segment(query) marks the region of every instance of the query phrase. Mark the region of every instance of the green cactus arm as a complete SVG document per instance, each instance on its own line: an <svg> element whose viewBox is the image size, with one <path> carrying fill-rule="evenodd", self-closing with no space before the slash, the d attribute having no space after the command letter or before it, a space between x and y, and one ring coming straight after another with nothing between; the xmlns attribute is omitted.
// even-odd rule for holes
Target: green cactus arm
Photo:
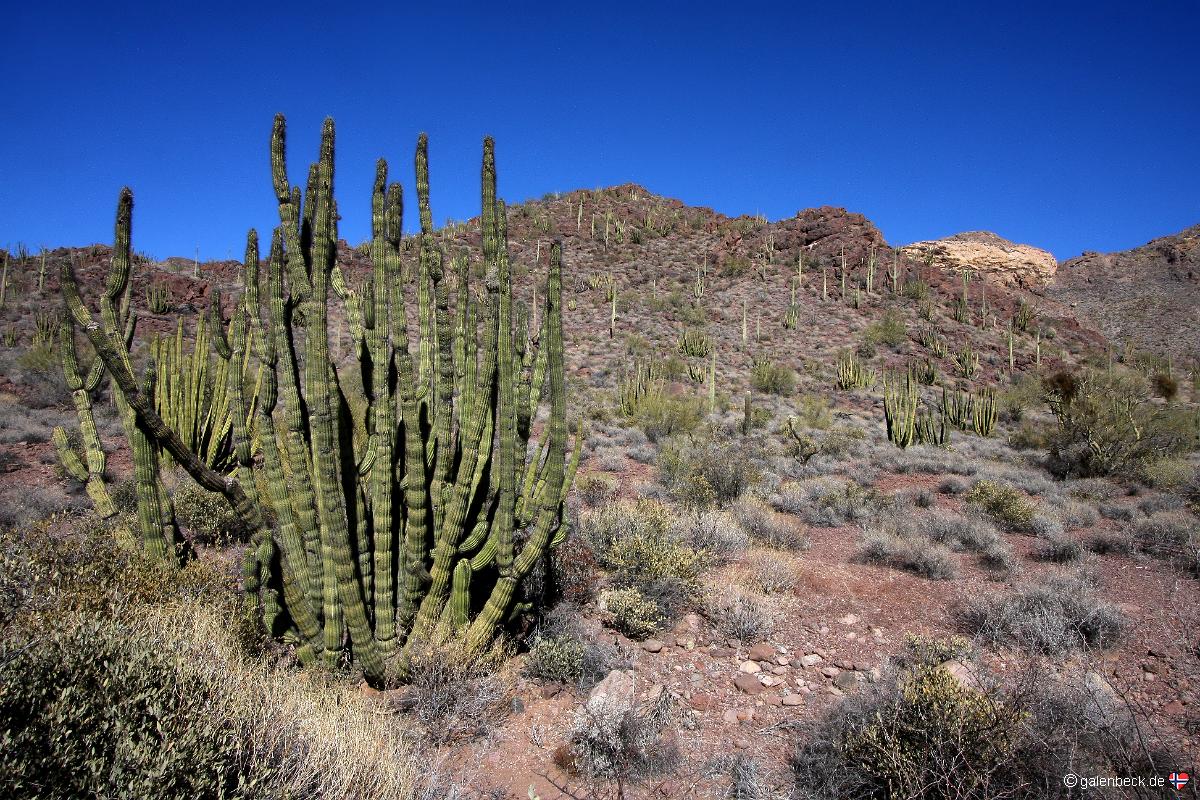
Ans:
<svg viewBox="0 0 1200 800"><path fill-rule="evenodd" d="M71 477L82 483L87 481L89 474L87 469L75 451L71 448L66 431L61 426L55 426L52 432L52 439L65 472Z"/></svg>

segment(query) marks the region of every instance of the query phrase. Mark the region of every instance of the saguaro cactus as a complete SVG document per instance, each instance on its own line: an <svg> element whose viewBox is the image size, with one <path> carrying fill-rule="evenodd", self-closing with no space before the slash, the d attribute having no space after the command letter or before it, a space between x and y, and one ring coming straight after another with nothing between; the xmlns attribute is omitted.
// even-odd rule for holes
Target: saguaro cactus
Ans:
<svg viewBox="0 0 1200 800"><path fill-rule="evenodd" d="M561 243L552 244L544 314L538 331L527 331L528 310L513 300L504 202L497 197L493 142L484 140L481 221L486 292L471 293L465 261L457 263L455 304L430 214L427 141L418 140L416 164L420 225L417 263L404 270L401 264L402 194L380 159L372 194L372 275L361 289L350 287L336 264L333 122L327 119L305 193L288 182L284 118L277 116L271 140L271 167L281 226L274 231L262 298L256 246L248 247L243 292L234 309L228 341L217 336L218 354L234 363L250 351L263 369L257 412L262 466L245 457L245 427L234 423L235 476L215 472L166 424L113 341L111 320L93 321L67 266L62 283L73 318L86 332L151 444L162 448L204 487L224 494L254 536L243 574L247 595L272 631L295 643L301 660L333 663L346 653L376 685L394 668L401 676L416 646L440 633L461 633L472 651L480 652L522 607L522 581L563 537L562 507L580 457L581 434L569 461L561 309ZM368 407L356 422L329 350L329 288L346 305ZM417 347L411 348L405 296L415 288L420 315ZM235 421L250 413L247 396L229 393ZM538 444L529 442L538 408L549 406ZM266 493L256 492L251 470L264 470Z"/></svg>

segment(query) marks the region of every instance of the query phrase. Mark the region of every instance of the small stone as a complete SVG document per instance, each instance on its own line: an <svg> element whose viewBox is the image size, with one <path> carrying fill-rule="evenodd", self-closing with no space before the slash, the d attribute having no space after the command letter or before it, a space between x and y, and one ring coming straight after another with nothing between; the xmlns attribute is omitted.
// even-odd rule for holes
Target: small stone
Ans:
<svg viewBox="0 0 1200 800"><path fill-rule="evenodd" d="M777 707L782 705L782 697L773 694L766 697L766 703L772 706Z"/></svg>
<svg viewBox="0 0 1200 800"><path fill-rule="evenodd" d="M826 677L831 679L836 677L841 671L835 667L827 666L820 670L822 674Z"/></svg>
<svg viewBox="0 0 1200 800"><path fill-rule="evenodd" d="M641 646L644 651L651 653L659 653L665 645L663 641L656 639L648 639L643 642Z"/></svg>
<svg viewBox="0 0 1200 800"><path fill-rule="evenodd" d="M715 646L709 649L709 654L714 658L726 658L735 655L735 651L725 647Z"/></svg>
<svg viewBox="0 0 1200 800"><path fill-rule="evenodd" d="M860 623L860 618L857 614L849 613L838 620L841 625L854 625Z"/></svg>
<svg viewBox="0 0 1200 800"><path fill-rule="evenodd" d="M843 659L839 659L834 662L834 664L838 669L845 670L853 671L855 667L853 662Z"/></svg>
<svg viewBox="0 0 1200 800"><path fill-rule="evenodd" d="M737 738L734 743L736 748L743 750L749 749L752 746L750 740L743 738Z"/></svg>
<svg viewBox="0 0 1200 800"><path fill-rule="evenodd" d="M811 667L821 663L824 659L818 654L813 653L805 655L801 659L801 664L806 667Z"/></svg>
<svg viewBox="0 0 1200 800"><path fill-rule="evenodd" d="M1163 670L1163 666L1160 661L1155 660L1153 661L1149 661L1143 664L1143 671L1157 675L1161 674Z"/></svg>
<svg viewBox="0 0 1200 800"><path fill-rule="evenodd" d="M804 701L800 694L790 694L782 697L782 705L788 707L794 707L803 705Z"/></svg>
<svg viewBox="0 0 1200 800"><path fill-rule="evenodd" d="M716 697L710 694L704 693L694 693L689 702L693 709L700 711L707 711L713 708L717 702Z"/></svg>
<svg viewBox="0 0 1200 800"><path fill-rule="evenodd" d="M544 699L549 699L555 697L561 692L563 687L560 684L552 683L542 687L541 694Z"/></svg>
<svg viewBox="0 0 1200 800"><path fill-rule="evenodd" d="M772 676L768 675L761 676L761 681L762 685L768 687L776 685L779 681L778 679Z"/></svg>
<svg viewBox="0 0 1200 800"><path fill-rule="evenodd" d="M751 675L744 673L740 673L733 681L735 687L746 694L752 695L756 695L762 692L766 689L760 681Z"/></svg>
<svg viewBox="0 0 1200 800"><path fill-rule="evenodd" d="M836 696L844 696L845 693L840 689L834 686L830 686L826 690L828 694Z"/></svg>
<svg viewBox="0 0 1200 800"><path fill-rule="evenodd" d="M775 662L778 665L783 666L787 666L791 664L791 660L788 656L782 655L776 657Z"/></svg>
<svg viewBox="0 0 1200 800"><path fill-rule="evenodd" d="M858 635L855 631L850 631L845 634L844 637L846 640L850 640L852 641L857 639Z"/></svg>
<svg viewBox="0 0 1200 800"><path fill-rule="evenodd" d="M868 672L872 669L872 665L868 662L854 662L853 669L860 672Z"/></svg>
<svg viewBox="0 0 1200 800"><path fill-rule="evenodd" d="M788 672L788 668L785 666L780 666L772 669L771 672L775 675L783 675Z"/></svg>
<svg viewBox="0 0 1200 800"><path fill-rule="evenodd" d="M1143 679L1147 682L1152 682L1156 680L1156 676L1152 673L1148 672L1143 672Z"/></svg>
<svg viewBox="0 0 1200 800"><path fill-rule="evenodd" d="M739 721L750 721L754 719L755 713L751 708L737 711L737 714Z"/></svg>
<svg viewBox="0 0 1200 800"><path fill-rule="evenodd" d="M826 624L822 624L818 627L817 632L822 635L828 634L830 629Z"/></svg>
<svg viewBox="0 0 1200 800"><path fill-rule="evenodd" d="M742 673L753 674L761 672L761 666L755 661L746 661L741 664L739 668Z"/></svg>
<svg viewBox="0 0 1200 800"><path fill-rule="evenodd" d="M775 657L775 648L766 643L759 643L752 647L748 653L748 658L757 661L769 661Z"/></svg>
<svg viewBox="0 0 1200 800"><path fill-rule="evenodd" d="M723 713L722 718L726 723L737 724L739 721L738 713L736 709L728 709Z"/></svg>

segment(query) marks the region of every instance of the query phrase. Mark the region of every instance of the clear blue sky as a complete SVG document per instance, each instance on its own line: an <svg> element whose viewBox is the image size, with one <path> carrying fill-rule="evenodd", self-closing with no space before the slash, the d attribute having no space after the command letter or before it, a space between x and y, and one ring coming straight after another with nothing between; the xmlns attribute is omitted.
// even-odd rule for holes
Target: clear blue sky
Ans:
<svg viewBox="0 0 1200 800"><path fill-rule="evenodd" d="M110 241L115 198L124 183L136 191L134 247L155 255L239 256L247 227L269 230L276 222L266 149L274 112L288 115L292 181L302 180L326 114L338 121L338 187L343 237L355 243L367 237L374 158L384 154L411 193L412 152L418 131L430 133L434 216L439 221L477 214L480 141L489 132L497 138L501 191L510 202L559 191L637 181L653 191L732 214L760 212L775 220L810 206L833 204L866 214L893 244L984 228L1069 258L1084 249L1121 250L1200 222L1200 62L1196 54L1200 3L822 3L809 8L794 3L496 3L436 13L434 3L383 15L347 4L291 3L272 11L245 0L237 4L10 2L0 57L5 113L0 128L0 244L59 245Z"/></svg>

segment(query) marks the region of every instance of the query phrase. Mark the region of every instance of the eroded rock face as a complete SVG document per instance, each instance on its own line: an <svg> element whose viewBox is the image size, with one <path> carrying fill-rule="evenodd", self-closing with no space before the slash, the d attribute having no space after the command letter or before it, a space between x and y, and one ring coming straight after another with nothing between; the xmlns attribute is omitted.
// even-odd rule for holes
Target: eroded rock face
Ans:
<svg viewBox="0 0 1200 800"><path fill-rule="evenodd" d="M1057 261L1051 253L1029 245L1013 243L993 233L980 231L961 233L942 239L912 243L899 249L901 253L916 261L923 261L931 256L933 266L955 271L966 268L986 274L991 282L1033 290L1040 290L1050 283L1057 270Z"/></svg>

